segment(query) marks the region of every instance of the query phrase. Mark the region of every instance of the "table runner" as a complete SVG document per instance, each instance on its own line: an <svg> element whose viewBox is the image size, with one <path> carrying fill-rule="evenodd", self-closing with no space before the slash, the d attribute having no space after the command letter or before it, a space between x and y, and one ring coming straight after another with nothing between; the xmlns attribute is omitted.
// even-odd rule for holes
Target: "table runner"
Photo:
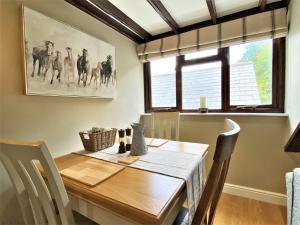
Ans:
<svg viewBox="0 0 300 225"><path fill-rule="evenodd" d="M144 170L161 174L178 178L185 180L187 189L187 195L189 215L189 224L191 224L194 215L197 207L198 206L205 182L205 167L203 159L201 155L186 153L163 150L156 148L152 148L148 147L148 152L146 155L140 156L139 160L131 164L126 166L130 167ZM128 156L131 152L127 152L122 154L118 154L118 144L98 152L91 152L83 150L84 151L74 152L74 153L91 157L115 163L118 163L119 158Z"/></svg>

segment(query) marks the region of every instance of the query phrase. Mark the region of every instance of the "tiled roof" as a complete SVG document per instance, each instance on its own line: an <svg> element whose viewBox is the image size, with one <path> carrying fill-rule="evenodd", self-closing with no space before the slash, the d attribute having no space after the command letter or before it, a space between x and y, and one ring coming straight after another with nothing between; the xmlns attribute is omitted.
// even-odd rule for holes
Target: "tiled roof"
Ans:
<svg viewBox="0 0 300 225"><path fill-rule="evenodd" d="M183 107L185 109L194 109L199 108L199 96L207 96L207 103L209 108L214 109L221 108L221 71L220 67L213 67L211 68L203 68L192 71L187 71L182 73ZM231 96L231 105L243 105L250 104L256 105L260 104L260 100L258 90L254 68L252 62L243 62L231 66L230 84ZM176 106L175 74L165 74L163 75L152 76L152 104L154 107L167 106Z"/></svg>

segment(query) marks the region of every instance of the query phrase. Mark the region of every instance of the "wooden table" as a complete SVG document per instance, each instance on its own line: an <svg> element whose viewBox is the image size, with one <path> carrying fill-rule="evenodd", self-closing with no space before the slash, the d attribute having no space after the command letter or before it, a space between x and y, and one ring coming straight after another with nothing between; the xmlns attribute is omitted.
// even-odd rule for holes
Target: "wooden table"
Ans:
<svg viewBox="0 0 300 225"><path fill-rule="evenodd" d="M185 181L181 179L132 168L126 167L122 171L93 187L88 186L63 176L63 180L70 198L73 210L74 210L102 225L111 224L172 224L178 212L186 198ZM169 141L157 149L164 150L202 155L204 159L209 145L184 142ZM87 160L91 160L91 157L73 154L69 154L55 159L59 171ZM100 163L102 160L93 159Z"/></svg>

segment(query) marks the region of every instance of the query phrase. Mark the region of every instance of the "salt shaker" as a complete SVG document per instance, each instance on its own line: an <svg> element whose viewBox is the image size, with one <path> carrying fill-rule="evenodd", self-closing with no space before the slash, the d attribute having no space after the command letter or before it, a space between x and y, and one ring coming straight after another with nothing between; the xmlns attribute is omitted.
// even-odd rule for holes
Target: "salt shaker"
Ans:
<svg viewBox="0 0 300 225"><path fill-rule="evenodd" d="M131 133L131 129L129 128L128 128L125 130L126 134L126 151L130 151L131 147L132 139Z"/></svg>
<svg viewBox="0 0 300 225"><path fill-rule="evenodd" d="M118 153L124 153L126 152L125 143L125 131L123 129L119 129L121 130L118 130L119 138L119 149Z"/></svg>

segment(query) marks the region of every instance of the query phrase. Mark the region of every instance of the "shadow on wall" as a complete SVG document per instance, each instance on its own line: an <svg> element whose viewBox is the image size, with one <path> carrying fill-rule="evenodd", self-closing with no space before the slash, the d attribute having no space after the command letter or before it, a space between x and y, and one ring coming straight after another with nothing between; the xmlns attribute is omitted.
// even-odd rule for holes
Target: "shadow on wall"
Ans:
<svg viewBox="0 0 300 225"><path fill-rule="evenodd" d="M13 189L10 189L5 192L3 192L1 198L0 196L1 201L0 218L0 224L3 225L22 225L24 224L19 206L15 195Z"/></svg>
<svg viewBox="0 0 300 225"><path fill-rule="evenodd" d="M15 192L10 181L10 179L2 165L1 160L0 162L0 171L1 177L0 194L1 192L0 198L1 202L0 207L0 225L19 225L24 224L19 204L16 197Z"/></svg>
<svg viewBox="0 0 300 225"><path fill-rule="evenodd" d="M287 123L286 128L285 137L285 141L286 139L285 143L285 145L294 131L296 127L294 126L297 124L292 124L291 120L289 118L286 123ZM298 152L286 152L286 153L298 166L299 168L300 166L300 153ZM299 122L300 124L300 121Z"/></svg>

